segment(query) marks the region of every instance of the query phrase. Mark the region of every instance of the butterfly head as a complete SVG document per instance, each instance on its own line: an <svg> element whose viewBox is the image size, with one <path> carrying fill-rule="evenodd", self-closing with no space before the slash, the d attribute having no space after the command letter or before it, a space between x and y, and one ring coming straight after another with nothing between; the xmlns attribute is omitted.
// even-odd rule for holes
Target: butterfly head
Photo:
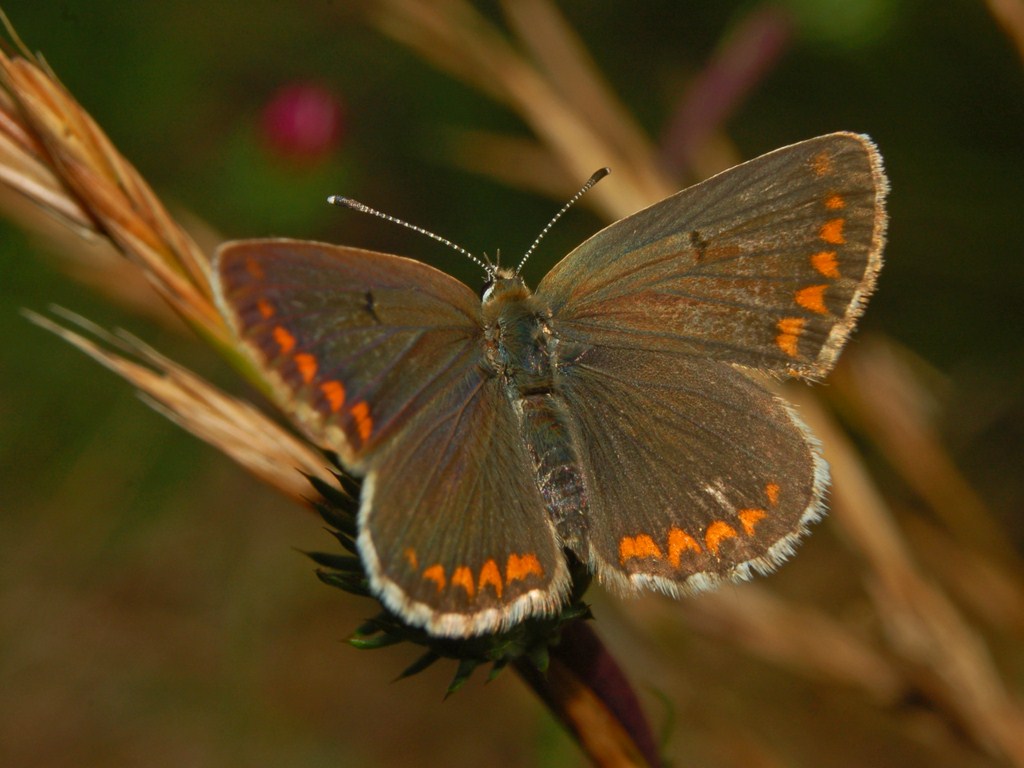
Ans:
<svg viewBox="0 0 1024 768"><path fill-rule="evenodd" d="M499 268L489 274L488 278L484 284L481 296L484 307L491 305L499 305L528 298L531 292L525 284L524 279L509 269Z"/></svg>

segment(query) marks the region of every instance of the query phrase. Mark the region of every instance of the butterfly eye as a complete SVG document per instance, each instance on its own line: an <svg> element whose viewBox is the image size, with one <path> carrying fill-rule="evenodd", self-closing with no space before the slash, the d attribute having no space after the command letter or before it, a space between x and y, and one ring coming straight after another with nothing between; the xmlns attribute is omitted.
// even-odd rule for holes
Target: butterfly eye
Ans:
<svg viewBox="0 0 1024 768"><path fill-rule="evenodd" d="M483 302L487 299L495 284L494 277L490 277L484 281L480 289L480 297Z"/></svg>

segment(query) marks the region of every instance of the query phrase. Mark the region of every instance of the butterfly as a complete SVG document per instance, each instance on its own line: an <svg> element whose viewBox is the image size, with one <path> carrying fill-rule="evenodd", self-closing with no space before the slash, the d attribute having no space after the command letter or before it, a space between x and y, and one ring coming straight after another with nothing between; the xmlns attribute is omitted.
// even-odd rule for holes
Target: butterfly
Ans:
<svg viewBox="0 0 1024 768"><path fill-rule="evenodd" d="M606 227L567 254L531 291L517 272L489 265L482 298L462 282L417 260L354 248L288 239L236 241L219 248L213 269L216 300L244 349L298 425L320 446L335 451L346 471L362 479L357 544L373 593L406 622L441 637L465 637L505 630L526 618L557 613L570 588L568 557L575 557L613 590L627 594L648 588L676 596L770 571L789 555L809 524L821 516L829 472L815 440L793 409L762 384L763 375L815 380L830 372L877 280L885 234L887 181L877 149L866 135L834 133L787 146L737 166Z"/></svg>

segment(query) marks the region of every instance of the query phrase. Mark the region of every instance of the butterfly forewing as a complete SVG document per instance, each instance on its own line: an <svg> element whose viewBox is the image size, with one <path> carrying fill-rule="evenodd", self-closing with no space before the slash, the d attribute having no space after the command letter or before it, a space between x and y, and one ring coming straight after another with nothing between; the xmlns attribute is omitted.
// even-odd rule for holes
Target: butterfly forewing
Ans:
<svg viewBox="0 0 1024 768"><path fill-rule="evenodd" d="M887 187L878 153L868 138L841 132L809 140L767 154L722 173L605 228L570 253L541 282L537 295L547 301L559 332L596 345L661 350L668 353L694 355L790 375L818 377L830 370L869 294L880 266L885 222L883 203Z"/></svg>
<svg viewBox="0 0 1024 768"><path fill-rule="evenodd" d="M473 367L480 334L479 301L465 285L426 264L390 255L302 241L274 240L231 243L220 249L216 266L218 296L239 337L298 420L315 441L336 451L349 469L358 470L372 453L402 428L407 415L428 406L467 368Z"/></svg>

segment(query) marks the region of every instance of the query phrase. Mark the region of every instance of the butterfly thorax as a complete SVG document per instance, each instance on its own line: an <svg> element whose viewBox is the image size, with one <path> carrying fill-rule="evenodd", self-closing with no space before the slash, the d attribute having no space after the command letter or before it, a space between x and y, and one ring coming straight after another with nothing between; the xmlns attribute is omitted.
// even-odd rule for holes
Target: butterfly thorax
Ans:
<svg viewBox="0 0 1024 768"><path fill-rule="evenodd" d="M554 382L553 377L551 334L544 308L519 276L499 276L485 292L481 309L484 328L485 357L492 371L509 388L511 396L550 393Z"/></svg>
<svg viewBox="0 0 1024 768"><path fill-rule="evenodd" d="M574 443L564 400L557 391L558 364L556 339L550 327L548 307L526 287L521 277L500 275L485 292L482 305L485 358L488 367L501 382L519 421L528 451L533 461L536 482L562 543L574 550L581 559L586 560L586 494L577 450Z"/></svg>

